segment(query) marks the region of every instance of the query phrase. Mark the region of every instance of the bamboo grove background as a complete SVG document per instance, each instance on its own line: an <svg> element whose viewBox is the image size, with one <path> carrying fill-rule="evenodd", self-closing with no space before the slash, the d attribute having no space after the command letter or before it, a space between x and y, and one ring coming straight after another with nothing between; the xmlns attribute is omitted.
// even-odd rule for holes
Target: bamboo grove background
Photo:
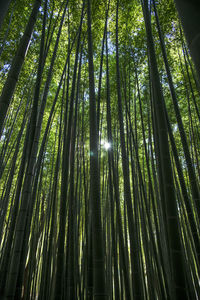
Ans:
<svg viewBox="0 0 200 300"><path fill-rule="evenodd" d="M0 299L116 299L200 299L200 242L199 238L200 204L199 188L200 168L200 133L199 129L200 115L200 71L199 50L193 42L200 31L200 9L198 1L185 1L182 7L179 0L175 1L183 19L183 29L173 1L82 0L13 1L2 1L0 20L0 87L1 91L0 108Z"/></svg>

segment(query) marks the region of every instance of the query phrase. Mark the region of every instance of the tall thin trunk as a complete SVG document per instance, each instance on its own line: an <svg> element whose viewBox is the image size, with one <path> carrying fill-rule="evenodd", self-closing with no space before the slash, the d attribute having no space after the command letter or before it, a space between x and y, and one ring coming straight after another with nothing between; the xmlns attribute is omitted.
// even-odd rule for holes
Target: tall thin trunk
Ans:
<svg viewBox="0 0 200 300"><path fill-rule="evenodd" d="M2 25L2 24L8 10L9 6L11 2L11 0L2 0L0 4L0 30Z"/></svg>
<svg viewBox="0 0 200 300"><path fill-rule="evenodd" d="M62 298L64 279L64 250L65 238L66 216L67 198L68 184L69 162L70 150L71 140L72 122L74 106L75 94L75 88L77 72L78 61L78 57L80 45L80 41L82 29L83 13L84 9L84 5L83 5L78 35L78 36L75 61L74 65L74 69L72 85L70 104L68 124L68 129L67 126L67 120L65 115L64 138L63 144L62 173L61 189L60 212L60 219L58 239L58 243L57 266L56 280L55 291L55 296L57 300ZM67 130L67 135L66 133Z"/></svg>
<svg viewBox="0 0 200 300"><path fill-rule="evenodd" d="M89 71L89 96L90 110L89 114L90 118L90 193L92 209L92 235L93 257L93 267L94 287L94 291L93 296L95 300L99 300L108 299L107 294L105 282L105 266L104 257L105 251L104 251L102 231L101 216L100 181L99 177L98 154L98 141L97 122L96 111L95 88L94 77L93 54L92 36L91 27L91 0L87 0L88 38L88 49Z"/></svg>
<svg viewBox="0 0 200 300"><path fill-rule="evenodd" d="M179 130L183 147L184 152L190 181L191 185L192 194L193 198L196 203L197 210L199 211L200 209L200 193L199 193L197 181L196 176L192 162L190 154L187 140L184 128L180 111L176 94L169 66L165 47L164 41L159 22L158 16L156 8L155 1L153 1L154 8L156 19L158 30L161 46L164 61L168 79L171 95L173 101L174 107L175 112Z"/></svg>
<svg viewBox="0 0 200 300"><path fill-rule="evenodd" d="M195 65L196 71L200 81L200 54L199 56L200 48L200 5L199 1L195 0L174 0L175 3L180 17L185 34L192 58Z"/></svg>
<svg viewBox="0 0 200 300"><path fill-rule="evenodd" d="M31 14L27 25L23 36L21 40L16 54L14 58L10 69L8 75L7 79L4 85L2 93L0 99L0 138L2 134L4 120L6 116L11 101L18 79L24 60L28 49L31 37L37 17L38 12L41 4L41 0L36 0Z"/></svg>
<svg viewBox="0 0 200 300"><path fill-rule="evenodd" d="M137 299L142 299L143 293L142 286L140 280L140 275L139 260L138 253L136 250L138 246L138 241L134 231L135 224L133 216L133 209L130 184L129 168L128 159L125 142L124 124L123 115L122 103L121 90L120 76L119 59L118 33L118 19L119 1L117 1L116 14L116 73L117 85L118 107L118 112L120 131L121 150L122 154L122 163L124 182L124 192L125 200L127 208L128 223L128 227L130 239L131 256L132 272L133 296ZM134 217L137 218L137 216Z"/></svg>
<svg viewBox="0 0 200 300"><path fill-rule="evenodd" d="M169 243L171 266L171 273L174 283L171 287L171 291L172 299L180 299L187 298L184 274L184 264L179 227L178 212L177 202L175 194L174 187L169 150L166 121L165 117L164 104L163 106L164 99L158 71L153 39L148 5L148 1L144 0L143 3L143 11L147 36L147 40L150 60L150 67L152 82L154 102L155 123L158 133L159 151L160 155L158 163L159 163L161 170L163 179L164 191L164 207L166 208L167 228Z"/></svg>

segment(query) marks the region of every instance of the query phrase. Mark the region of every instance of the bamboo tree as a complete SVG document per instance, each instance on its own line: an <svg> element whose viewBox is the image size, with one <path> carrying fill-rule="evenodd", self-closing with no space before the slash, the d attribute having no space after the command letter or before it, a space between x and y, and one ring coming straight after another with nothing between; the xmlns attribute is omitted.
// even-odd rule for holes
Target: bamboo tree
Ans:
<svg viewBox="0 0 200 300"><path fill-rule="evenodd" d="M164 61L169 83L172 98L176 115L179 130L183 147L184 152L188 170L191 186L193 198L196 203L198 211L200 210L198 208L200 196L199 192L198 187L196 176L191 159L191 158L184 128L180 112L176 94L168 62L164 41L161 30L157 13L155 2L153 1L156 19L158 30L161 46Z"/></svg>
<svg viewBox="0 0 200 300"><path fill-rule="evenodd" d="M200 5L197 1L193 1L185 0L184 1L178 0L174 0L181 20L189 48L192 56L199 79L200 79L200 60L199 56L200 46L200 20L199 22L200 16Z"/></svg>
<svg viewBox="0 0 200 300"><path fill-rule="evenodd" d="M24 235L26 231L26 225L28 209L31 204L31 190L33 179L34 171L36 156L38 145L38 140L40 135L42 119L48 91L51 78L52 74L51 74L55 58L58 45L59 37L61 30L64 18L66 8L65 8L61 22L56 42L54 50L54 55L53 55L46 84L38 119L33 142L30 151L30 155L28 152L28 161L24 186L23 187L21 204L16 224L16 234L13 243L13 255L11 258L11 262L9 270L7 277L6 286L6 297L14 297L18 274L22 251L25 246L26 248L27 239L24 243ZM31 113L35 114L35 110ZM33 122L30 126L34 126Z"/></svg>
<svg viewBox="0 0 200 300"><path fill-rule="evenodd" d="M167 224L164 225L168 227L167 228L169 242L170 256L171 261L170 265L171 269L171 275L174 281L174 286L171 287L171 291L172 299L181 299L186 296L186 292L184 274L184 263L183 256L181 248L181 241L179 228L178 213L178 209L175 196L173 180L171 168L169 150L165 115L163 105L164 100L161 87L160 82L155 53L150 21L148 3L147 1L143 1L143 10L146 28L148 45L150 60L151 74L153 90L155 115L156 119L156 124L158 131L158 139L160 150L160 160L159 162L162 172L164 188L164 199L161 200L165 202L164 206L166 207L167 219Z"/></svg>
<svg viewBox="0 0 200 300"><path fill-rule="evenodd" d="M65 235L66 209L66 205L67 191L66 184L68 184L69 162L70 148L70 144L72 125L72 120L74 107L75 89L77 71L78 61L78 57L80 44L80 40L82 27L83 15L84 7L83 5L78 35L75 63L74 64L74 69L72 87L70 101L69 115L68 124L65 124L65 132L68 134L64 133L63 150L63 160L62 164L63 168L62 173L61 192L60 215L59 233L58 238L58 243L57 266L57 272L55 290L55 297L59 299L62 297L62 291L64 280L64 267L63 269L64 261L64 253ZM67 125L67 131L66 129Z"/></svg>
<svg viewBox="0 0 200 300"><path fill-rule="evenodd" d="M0 299L75 299L79 300L90 299L199 299L199 194L199 180L200 169L199 152L200 136L198 131L199 119L199 87L188 52L177 18L173 2L139 1L89 1L76 2L70 1L44 0L40 9L41 15L37 20L37 26L32 31L31 48L25 61L22 56L23 69L19 68L16 88L12 92L3 121L0 148ZM21 43L12 25L18 22L21 5L26 5L16 1L9 9L2 28L2 40L7 51L2 51L0 76L2 80L0 87L4 91L9 66L15 54L14 44ZM24 9L20 19L24 24L30 20L28 10ZM174 108L169 105L172 99ZM157 32L159 40L155 41Z"/></svg>
<svg viewBox="0 0 200 300"><path fill-rule="evenodd" d="M4 36L4 37L0 50L0 58L1 56L1 55L4 49L6 41L8 37L9 32L11 27L11 23L15 7L16 1L15 1L12 9L9 21L8 27ZM8 0L7 3L9 2ZM1 29L1 24L0 27Z"/></svg>
<svg viewBox="0 0 200 300"><path fill-rule="evenodd" d="M89 71L89 79L90 113L90 192L92 211L92 235L93 257L93 267L94 289L94 300L103 299L108 299L105 286L105 273L104 252L102 232L101 217L100 194L100 186L98 164L98 136L97 127L95 97L94 75L93 56L92 36L91 27L91 15L90 0L87 0L87 11L88 33L88 49Z"/></svg>
<svg viewBox="0 0 200 300"><path fill-rule="evenodd" d="M0 30L5 16L10 4L11 0L3 0L2 2L1 0L0 11Z"/></svg>
<svg viewBox="0 0 200 300"><path fill-rule="evenodd" d="M133 215L132 200L130 186L130 182L128 162L126 150L125 145L124 126L121 95L120 80L119 60L118 37L118 17L119 1L117 1L116 14L116 68L117 82L118 104L118 111L120 130L120 136L122 156L122 161L124 181L124 191L125 199L127 207L127 211L129 226L128 224L130 238L131 248L131 258L132 270L133 290L133 294L135 298L140 299L142 298L143 293L140 282L140 278L139 261L136 250L138 241L136 236L134 236L134 229L135 223L133 219ZM134 262L133 258L133 254L136 258Z"/></svg>
<svg viewBox="0 0 200 300"><path fill-rule="evenodd" d="M125 291L127 299L132 299L132 291L131 291L129 274L125 250L124 241L122 229L122 222L120 208L120 201L118 184L116 176L116 172L113 153L112 148L108 153L109 175L110 200L111 204L111 218L112 226L113 246L114 262L115 278L114 276L115 284L115 295L116 299L119 298L119 285L117 273L118 273L117 262L117 257L116 244L114 236L113 236L115 231L114 228L114 212L113 195L112 184L114 187L116 206L117 220L118 228L120 252L121 259L124 272L124 277L126 289ZM109 75L108 52L108 46L107 35L106 38L106 62L107 84L107 128L108 140L113 148L113 140L112 133L111 118L110 95L110 84Z"/></svg>
<svg viewBox="0 0 200 300"><path fill-rule="evenodd" d="M41 4L41 0L36 0L31 14L23 36L21 40L16 54L13 60L11 67L9 71L8 76L3 89L0 99L0 136L2 135L3 125L5 117L6 117L7 111L11 102L12 97L17 83L21 68L25 58L27 52L31 37L37 17L38 11Z"/></svg>

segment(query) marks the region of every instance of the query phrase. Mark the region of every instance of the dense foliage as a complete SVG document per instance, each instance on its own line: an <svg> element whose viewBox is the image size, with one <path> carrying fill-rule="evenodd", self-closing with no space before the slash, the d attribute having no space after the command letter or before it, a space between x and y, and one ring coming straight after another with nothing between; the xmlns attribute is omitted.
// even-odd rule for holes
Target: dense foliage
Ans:
<svg viewBox="0 0 200 300"><path fill-rule="evenodd" d="M197 70L193 64L181 24L173 0L120 0L66 0L62 1L50 0L11 0L0 28L0 200L0 299L7 299L157 299L200 299L200 234L199 230L200 212L200 194L199 190L200 168L200 111L200 83Z"/></svg>

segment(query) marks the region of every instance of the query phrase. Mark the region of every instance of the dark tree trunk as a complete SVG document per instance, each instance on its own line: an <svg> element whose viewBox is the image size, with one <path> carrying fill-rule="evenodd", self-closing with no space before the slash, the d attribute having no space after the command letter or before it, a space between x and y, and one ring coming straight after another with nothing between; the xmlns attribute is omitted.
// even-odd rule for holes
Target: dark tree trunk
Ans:
<svg viewBox="0 0 200 300"><path fill-rule="evenodd" d="M23 36L21 40L16 54L13 61L6 81L0 98L0 138L2 133L4 120L5 118L15 89L18 79L27 51L31 37L37 17L38 12L41 2L40 0L36 0L30 17Z"/></svg>
<svg viewBox="0 0 200 300"><path fill-rule="evenodd" d="M197 0L174 0L175 3L180 17L185 34L192 58L196 68L196 71L200 81L200 54L199 56L200 50L200 2Z"/></svg>
<svg viewBox="0 0 200 300"><path fill-rule="evenodd" d="M105 270L104 255L105 253L103 244L102 227L101 221L100 188L99 170L98 161L98 141L97 122L96 111L95 88L94 77L93 54L92 36L91 27L91 0L87 0L88 32L88 42L89 76L89 88L90 110L89 114L90 118L90 192L92 211L92 235L93 257L93 267L94 289L93 295L95 300L99 300L108 299L107 295L105 281Z"/></svg>
<svg viewBox="0 0 200 300"><path fill-rule="evenodd" d="M0 29L1 31L1 27L4 19L8 10L9 6L11 2L11 0L1 0L0 5Z"/></svg>

